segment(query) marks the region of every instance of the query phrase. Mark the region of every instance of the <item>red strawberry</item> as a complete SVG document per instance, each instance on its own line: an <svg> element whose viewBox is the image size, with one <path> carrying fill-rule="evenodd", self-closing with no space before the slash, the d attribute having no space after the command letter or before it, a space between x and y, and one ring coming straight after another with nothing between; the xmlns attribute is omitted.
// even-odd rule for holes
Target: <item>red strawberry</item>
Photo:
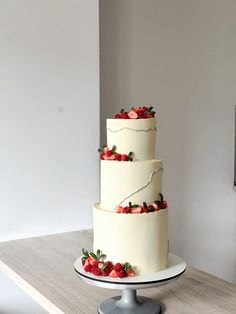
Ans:
<svg viewBox="0 0 236 314"><path fill-rule="evenodd" d="M85 271L87 272L91 272L92 266L93 265L86 265L84 268Z"/></svg>
<svg viewBox="0 0 236 314"><path fill-rule="evenodd" d="M118 272L118 277L121 278L127 277L127 275L125 271L123 270L122 270Z"/></svg>
<svg viewBox="0 0 236 314"><path fill-rule="evenodd" d="M128 114L129 119L138 119L138 115L136 111L135 110L131 110Z"/></svg>
<svg viewBox="0 0 236 314"><path fill-rule="evenodd" d="M142 209L142 213L148 213L148 209L145 207L141 207Z"/></svg>
<svg viewBox="0 0 236 314"><path fill-rule="evenodd" d="M115 156L115 160L121 161L121 154L116 154Z"/></svg>
<svg viewBox="0 0 236 314"><path fill-rule="evenodd" d="M109 269L113 268L113 263L110 261L108 261L107 264L107 268L111 268Z"/></svg>
<svg viewBox="0 0 236 314"><path fill-rule="evenodd" d="M139 118L144 115L145 111L145 109L141 108L137 108L133 110L138 114L138 116Z"/></svg>
<svg viewBox="0 0 236 314"><path fill-rule="evenodd" d="M124 213L124 208L122 206L119 206L116 208L116 212L119 213Z"/></svg>
<svg viewBox="0 0 236 314"><path fill-rule="evenodd" d="M118 278L118 273L113 269L109 274L110 277L114 278Z"/></svg>
<svg viewBox="0 0 236 314"><path fill-rule="evenodd" d="M115 114L114 118L116 119L120 119L121 118L121 114L117 113L118 114Z"/></svg>
<svg viewBox="0 0 236 314"><path fill-rule="evenodd" d="M101 271L102 270L98 268L94 270L93 274L97 276L101 276L102 275Z"/></svg>
<svg viewBox="0 0 236 314"><path fill-rule="evenodd" d="M112 155L108 157L108 160L115 160L115 155Z"/></svg>
<svg viewBox="0 0 236 314"><path fill-rule="evenodd" d="M156 115L153 114L146 114L146 118L152 118Z"/></svg>
<svg viewBox="0 0 236 314"><path fill-rule="evenodd" d="M166 209L168 206L167 202L165 200L161 202L163 203L160 204L160 208L162 209Z"/></svg>
<svg viewBox="0 0 236 314"><path fill-rule="evenodd" d="M131 210L129 206L125 206L123 210L125 210L123 212L127 214L131 212Z"/></svg>
<svg viewBox="0 0 236 314"><path fill-rule="evenodd" d="M137 207L135 208L131 208L131 213L134 214L138 214L142 213L142 208L141 207Z"/></svg>
<svg viewBox="0 0 236 314"><path fill-rule="evenodd" d="M86 260L88 263L88 264L93 266L96 261L94 258L90 257ZM86 263L85 264L86 266Z"/></svg>
<svg viewBox="0 0 236 314"><path fill-rule="evenodd" d="M125 112L124 111L121 115L121 119L129 119L129 117L127 113Z"/></svg>
<svg viewBox="0 0 236 314"><path fill-rule="evenodd" d="M112 157L105 154L102 155L103 158L101 159L106 160L112 160L110 158Z"/></svg>
<svg viewBox="0 0 236 314"><path fill-rule="evenodd" d="M120 263L116 263L114 267L114 269L118 272L122 270L123 270L123 265Z"/></svg>
<svg viewBox="0 0 236 314"><path fill-rule="evenodd" d="M129 161L129 156L124 154L122 154L121 157L121 161Z"/></svg>
<svg viewBox="0 0 236 314"><path fill-rule="evenodd" d="M104 159L105 154L101 154L100 157L101 160L105 160Z"/></svg>
<svg viewBox="0 0 236 314"><path fill-rule="evenodd" d="M107 152L105 153L107 156L111 156L113 154L112 150L107 150Z"/></svg>
<svg viewBox="0 0 236 314"><path fill-rule="evenodd" d="M130 268L127 272L128 277L134 277L135 275L134 271L131 269Z"/></svg>
<svg viewBox="0 0 236 314"><path fill-rule="evenodd" d="M102 273L103 276L109 276L109 275L111 271L111 269L107 267L106 267L104 271Z"/></svg>

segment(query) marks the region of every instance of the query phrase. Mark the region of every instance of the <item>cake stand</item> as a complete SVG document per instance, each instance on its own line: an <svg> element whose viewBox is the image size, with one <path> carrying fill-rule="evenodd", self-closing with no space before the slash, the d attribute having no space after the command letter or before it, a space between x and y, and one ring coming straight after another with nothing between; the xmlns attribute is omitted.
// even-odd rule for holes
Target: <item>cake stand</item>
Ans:
<svg viewBox="0 0 236 314"><path fill-rule="evenodd" d="M162 313L162 306L159 301L154 301L148 298L137 296L137 289L143 289L157 287L166 284L182 275L186 269L186 263L179 257L173 254L169 254L167 269L149 274L123 278L114 278L98 276L85 272L81 263L81 258L77 259L74 265L74 269L82 280L87 283L98 287L112 289L122 290L122 296L113 297L103 302L98 308L98 313L102 314L157 314Z"/></svg>

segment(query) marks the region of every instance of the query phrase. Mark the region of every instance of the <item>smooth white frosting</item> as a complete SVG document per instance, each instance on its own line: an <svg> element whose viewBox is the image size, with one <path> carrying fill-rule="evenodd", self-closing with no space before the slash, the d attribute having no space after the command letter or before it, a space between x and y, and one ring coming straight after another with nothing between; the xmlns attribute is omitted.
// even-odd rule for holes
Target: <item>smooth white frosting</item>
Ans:
<svg viewBox="0 0 236 314"><path fill-rule="evenodd" d="M142 205L144 201L149 204L158 199L158 195L162 192L162 160L152 159L154 160L126 162L101 160L101 182L100 189L101 198L100 200L101 208L112 211L119 205L126 206L130 202L137 204Z"/></svg>
<svg viewBox="0 0 236 314"><path fill-rule="evenodd" d="M107 255L107 260L124 263L125 262L130 262L135 268L138 274L150 273L164 269L167 265L168 253L168 214L167 209L151 213L135 214L121 214L101 209L100 204L95 204L93 208L94 236L94 250L101 249L103 253Z"/></svg>
<svg viewBox="0 0 236 314"><path fill-rule="evenodd" d="M117 152L123 154L127 154L131 151L135 154L134 157L138 160L149 160L155 158L156 129L156 118L151 118L147 119L106 119L107 133L107 145L110 149L114 144L117 148Z"/></svg>

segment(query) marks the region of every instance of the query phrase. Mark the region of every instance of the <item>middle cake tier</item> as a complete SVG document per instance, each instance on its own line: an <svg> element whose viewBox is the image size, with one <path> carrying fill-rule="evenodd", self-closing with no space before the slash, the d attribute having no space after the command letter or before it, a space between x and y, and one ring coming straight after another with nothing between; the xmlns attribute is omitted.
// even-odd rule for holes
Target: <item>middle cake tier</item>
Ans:
<svg viewBox="0 0 236 314"><path fill-rule="evenodd" d="M144 201L148 203L151 203L158 198L158 194L162 192L162 180L163 164L162 160L154 159L153 160L124 162L101 160L101 175L100 206L104 209L114 211L118 205L125 206L130 202L134 204L142 205Z"/></svg>

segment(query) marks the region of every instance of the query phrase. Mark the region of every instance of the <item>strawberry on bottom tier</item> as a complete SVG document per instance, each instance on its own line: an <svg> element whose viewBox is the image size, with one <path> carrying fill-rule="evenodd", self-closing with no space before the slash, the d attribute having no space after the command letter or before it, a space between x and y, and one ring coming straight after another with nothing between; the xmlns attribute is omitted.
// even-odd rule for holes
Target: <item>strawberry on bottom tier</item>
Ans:
<svg viewBox="0 0 236 314"><path fill-rule="evenodd" d="M112 211L103 210L97 202L93 208L94 236L94 250L100 249L104 252L106 252L107 258L115 262L123 261L124 262L128 261L134 266L136 274L144 274L159 271L166 268L168 260L168 214L167 209L140 215L122 215Z"/></svg>

